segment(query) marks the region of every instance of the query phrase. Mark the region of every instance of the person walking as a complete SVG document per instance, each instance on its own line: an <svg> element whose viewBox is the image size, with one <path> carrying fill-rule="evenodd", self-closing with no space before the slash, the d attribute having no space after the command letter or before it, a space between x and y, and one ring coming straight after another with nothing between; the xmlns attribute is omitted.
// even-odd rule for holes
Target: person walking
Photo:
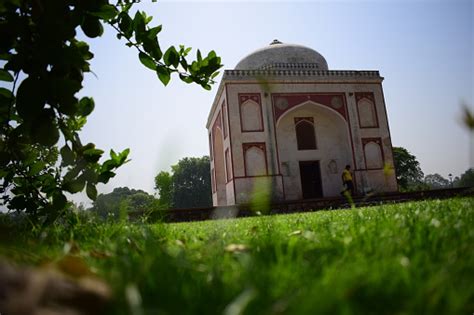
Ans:
<svg viewBox="0 0 474 315"><path fill-rule="evenodd" d="M341 193L346 194L344 193L349 192L351 196L352 195L354 194L354 189L353 180L352 176L351 169L350 165L346 165L346 166L342 173L342 177L343 185L345 186L345 190Z"/></svg>

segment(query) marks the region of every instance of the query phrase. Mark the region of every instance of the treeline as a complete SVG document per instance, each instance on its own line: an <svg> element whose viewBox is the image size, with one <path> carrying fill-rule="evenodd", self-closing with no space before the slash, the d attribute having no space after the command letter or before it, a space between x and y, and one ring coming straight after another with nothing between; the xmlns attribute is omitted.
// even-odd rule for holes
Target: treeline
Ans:
<svg viewBox="0 0 474 315"><path fill-rule="evenodd" d="M448 179L437 173L431 174L425 176L416 157L403 147L393 147L396 176L400 191L413 191L448 188L455 187L474 187L474 168L470 168L459 176L450 175Z"/></svg>
<svg viewBox="0 0 474 315"><path fill-rule="evenodd" d="M187 157L182 159L175 165L171 166L171 172L167 172L163 171L156 175L155 180L155 189L157 193L157 197L142 190L131 189L127 187L122 187L116 188L110 193L98 195L91 208L86 210L105 219L110 218L126 218L131 211L144 213L144 214L156 211L162 211L175 208L212 207L212 201L210 175L210 161L208 156L198 157Z"/></svg>
<svg viewBox="0 0 474 315"><path fill-rule="evenodd" d="M163 211L176 208L212 207L212 199L210 169L210 161L208 156L201 157L187 157L180 160L177 164L172 166L170 172L161 171L154 177L156 196L143 191L124 187L115 188L111 193L99 195L88 212L95 214L102 218L126 218L130 212L149 213L156 211ZM474 187L474 168L469 169L459 176L446 178L437 173L424 176L416 157L403 147L394 147L395 168L400 191L411 191L460 187Z"/></svg>

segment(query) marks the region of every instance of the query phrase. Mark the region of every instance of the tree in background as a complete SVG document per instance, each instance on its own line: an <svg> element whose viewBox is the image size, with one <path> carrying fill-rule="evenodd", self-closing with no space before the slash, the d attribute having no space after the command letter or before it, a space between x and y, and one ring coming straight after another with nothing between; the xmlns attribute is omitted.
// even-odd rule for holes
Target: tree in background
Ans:
<svg viewBox="0 0 474 315"><path fill-rule="evenodd" d="M455 187L474 187L474 168L471 168L467 170L456 180L452 182Z"/></svg>
<svg viewBox="0 0 474 315"><path fill-rule="evenodd" d="M397 178L398 184L402 191L415 190L425 188L423 181L423 177L424 175L420 167L420 165L415 156L409 153L405 148L401 147L393 147L393 151L395 167Z"/></svg>
<svg viewBox="0 0 474 315"><path fill-rule="evenodd" d="M425 176L424 181L424 183L428 185L431 189L435 189L446 188L450 187L450 180L446 179L436 172L435 174L430 174Z"/></svg>
<svg viewBox="0 0 474 315"><path fill-rule="evenodd" d="M169 209L173 207L173 179L170 173L165 171L161 171L155 178L155 188L159 195L159 204L160 208L164 210Z"/></svg>
<svg viewBox="0 0 474 315"><path fill-rule="evenodd" d="M129 150L120 153L110 152L110 158L99 164L104 152L91 143L82 144L79 133L95 106L93 98L87 97L77 98L77 94L82 88L84 73L91 72L90 63L94 56L86 42L78 40L79 28L89 38L100 37L103 33L103 25L108 23L117 33L117 38L125 40L126 45L137 50L139 60L146 67L154 71L161 82L167 86L173 72L183 81L189 83L195 82L208 90L221 66L221 59L212 51L204 58L198 49L195 62L186 59L191 49L181 45L177 48L172 46L163 51L157 38L163 26L150 27L151 18L139 10L132 14L131 9L135 0L117 0L115 5L106 0L83 1L73 0L1 0L0 5L0 81L6 82L0 88L0 190L2 201L10 210L23 211L42 224L50 223L63 214L68 205L65 193L76 193L85 190L90 199L97 199L97 183L107 183L115 174L116 169L126 162ZM40 160L41 154L54 148L60 152L60 163L51 167Z"/></svg>
<svg viewBox="0 0 474 315"><path fill-rule="evenodd" d="M172 166L173 174L173 204L175 208L204 207L208 207L212 206L212 197L210 171L210 160L208 156L204 156L200 158L193 157L181 159L176 165Z"/></svg>
<svg viewBox="0 0 474 315"><path fill-rule="evenodd" d="M130 211L137 211L144 212L154 210L156 203L156 198L141 190L130 189L127 187L120 187L114 189L111 193L105 194L99 194L93 204L93 206L90 210L103 218L113 217L118 218L125 215Z"/></svg>
<svg viewBox="0 0 474 315"><path fill-rule="evenodd" d="M172 166L172 173L164 172L160 172L155 178L155 186L160 196L159 205L169 205L169 208L181 208L204 207L208 207L212 206L212 197L210 171L210 160L208 156L204 156L199 158L194 157L181 159L177 164Z"/></svg>

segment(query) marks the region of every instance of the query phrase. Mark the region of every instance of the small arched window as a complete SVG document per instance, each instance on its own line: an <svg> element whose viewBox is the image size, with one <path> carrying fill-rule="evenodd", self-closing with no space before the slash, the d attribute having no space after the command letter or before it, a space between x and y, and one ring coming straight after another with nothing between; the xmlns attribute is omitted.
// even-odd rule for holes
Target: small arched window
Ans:
<svg viewBox="0 0 474 315"><path fill-rule="evenodd" d="M316 138L313 117L309 117L307 118L295 118L295 126L298 150L313 150L317 148L316 143Z"/></svg>

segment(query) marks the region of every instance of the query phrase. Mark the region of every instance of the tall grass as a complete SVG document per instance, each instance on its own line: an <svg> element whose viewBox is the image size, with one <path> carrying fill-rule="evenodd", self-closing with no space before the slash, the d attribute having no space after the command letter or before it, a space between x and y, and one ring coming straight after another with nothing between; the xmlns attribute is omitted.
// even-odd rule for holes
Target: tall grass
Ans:
<svg viewBox="0 0 474 315"><path fill-rule="evenodd" d="M75 254L83 258L87 265L108 283L114 291L114 300L109 309L110 314L314 314L322 313L357 314L471 314L474 309L474 199L470 197L440 201L427 201L345 210L176 224L80 223L67 229L58 226L38 235L26 231L18 237L7 242L4 236L0 248L0 254L19 263L38 264L46 260L60 259L65 251L65 244L73 243L76 248Z"/></svg>

